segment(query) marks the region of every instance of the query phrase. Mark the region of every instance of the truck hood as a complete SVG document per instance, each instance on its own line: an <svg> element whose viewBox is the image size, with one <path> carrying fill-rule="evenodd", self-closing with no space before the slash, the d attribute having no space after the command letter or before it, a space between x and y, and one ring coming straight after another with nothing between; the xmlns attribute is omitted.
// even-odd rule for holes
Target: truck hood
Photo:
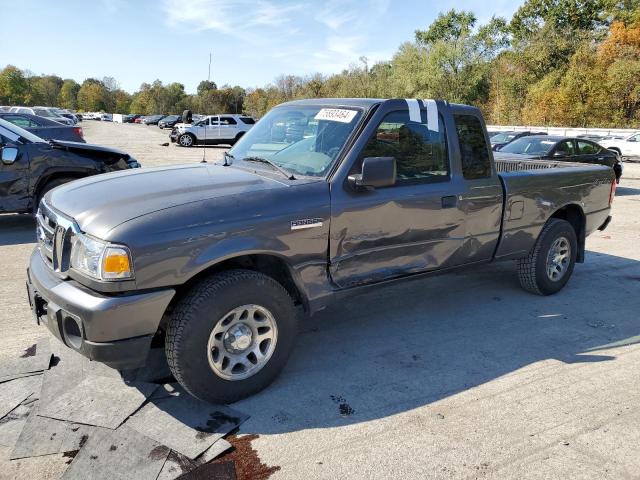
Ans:
<svg viewBox="0 0 640 480"><path fill-rule="evenodd" d="M82 231L103 239L109 239L108 235L111 230L125 222L144 215L185 204L202 201L218 197L252 193L260 190L280 188L287 188L286 184L251 172L219 165L199 164L179 166L139 169L100 175L78 180L54 189L45 196L45 201L50 207L75 220Z"/></svg>

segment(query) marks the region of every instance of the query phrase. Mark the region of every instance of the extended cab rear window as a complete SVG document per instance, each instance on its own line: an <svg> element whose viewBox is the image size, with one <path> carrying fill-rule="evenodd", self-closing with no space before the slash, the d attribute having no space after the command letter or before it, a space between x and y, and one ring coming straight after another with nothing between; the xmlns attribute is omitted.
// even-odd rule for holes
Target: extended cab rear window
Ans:
<svg viewBox="0 0 640 480"><path fill-rule="evenodd" d="M469 180L474 179L486 178L491 176L491 165L487 143L486 143L484 130L479 119L472 115L454 115L455 122L460 146L462 169L464 178Z"/></svg>

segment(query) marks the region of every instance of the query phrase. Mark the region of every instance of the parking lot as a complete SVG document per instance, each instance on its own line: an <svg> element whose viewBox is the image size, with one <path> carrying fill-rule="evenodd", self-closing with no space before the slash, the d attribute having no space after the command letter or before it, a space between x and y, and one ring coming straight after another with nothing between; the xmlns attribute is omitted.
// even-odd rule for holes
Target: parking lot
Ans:
<svg viewBox="0 0 640 480"><path fill-rule="evenodd" d="M253 454L244 459L277 478L577 478L600 479L639 478L640 472L640 393L638 385L640 366L640 163L628 162L614 203L613 220L608 229L588 237L586 263L578 265L568 286L554 297L537 297L521 291L513 263L502 263L454 274L409 282L350 299L320 313L303 325L296 348L282 376L266 391L232 406L252 417L240 427L240 435L250 435ZM0 360L17 356L47 332L33 322L25 294L25 267L34 242L33 220L25 215L0 215L0 296L3 300L0 323L3 339ZM167 145L169 131L150 126L85 121L83 125L86 141L122 148L148 167L219 159L227 147L185 148ZM10 448L0 446L0 478L60 478L69 460L60 454L9 461Z"/></svg>

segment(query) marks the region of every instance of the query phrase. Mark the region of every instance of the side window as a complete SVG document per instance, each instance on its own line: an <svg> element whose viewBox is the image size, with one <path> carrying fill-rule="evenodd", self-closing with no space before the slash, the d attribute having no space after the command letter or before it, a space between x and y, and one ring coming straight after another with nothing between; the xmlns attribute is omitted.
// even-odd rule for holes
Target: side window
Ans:
<svg viewBox="0 0 640 480"><path fill-rule="evenodd" d="M580 140L577 142L578 146L578 153L582 155L592 154L596 154L598 153L600 149L597 145L590 142L584 141L580 141Z"/></svg>
<svg viewBox="0 0 640 480"><path fill-rule="evenodd" d="M4 119L20 127L25 128L33 127L37 126L29 119L28 118L17 115L9 115L4 117Z"/></svg>
<svg viewBox="0 0 640 480"><path fill-rule="evenodd" d="M221 117L220 120L220 124L223 125L236 125L237 123L234 118L228 117Z"/></svg>
<svg viewBox="0 0 640 480"><path fill-rule="evenodd" d="M491 164L488 147L485 138L484 130L479 119L472 115L454 115L461 153L462 170L464 178L470 180L491 177Z"/></svg>
<svg viewBox="0 0 640 480"><path fill-rule="evenodd" d="M559 154L564 156L568 156L575 155L575 151L574 144L572 140L566 140L559 143L558 144L555 149L554 154Z"/></svg>
<svg viewBox="0 0 640 480"><path fill-rule="evenodd" d="M630 138L631 140L636 142L640 142L640 134L638 134Z"/></svg>
<svg viewBox="0 0 640 480"><path fill-rule="evenodd" d="M220 124L219 119L219 117L211 117L208 122L208 125L214 126L218 126Z"/></svg>
<svg viewBox="0 0 640 480"><path fill-rule="evenodd" d="M395 157L397 165L397 175L398 183L425 183L445 181L449 179L449 164L447 155L446 140L443 122L439 119L439 132L429 130L426 123L426 113L423 113L424 123L410 121L408 111L390 112L379 125L375 134L366 145L361 155L361 160L367 157Z"/></svg>

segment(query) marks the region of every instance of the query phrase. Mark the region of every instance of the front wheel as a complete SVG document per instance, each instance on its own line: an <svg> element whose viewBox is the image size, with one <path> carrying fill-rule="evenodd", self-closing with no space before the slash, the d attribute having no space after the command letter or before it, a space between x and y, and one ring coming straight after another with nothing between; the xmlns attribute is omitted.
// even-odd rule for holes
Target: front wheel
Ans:
<svg viewBox="0 0 640 480"><path fill-rule="evenodd" d="M518 273L521 286L527 291L541 295L550 295L558 292L565 286L572 274L575 264L577 252L577 238L573 226L565 220L552 218L548 221L540 234L536 243L528 256L519 260Z"/></svg>
<svg viewBox="0 0 640 480"><path fill-rule="evenodd" d="M272 278L258 272L246 270L232 270L209 276L196 285L177 304L168 325L165 349L170 368L178 382L190 393L200 399L215 403L230 403L254 394L268 386L277 376L284 366L293 347L297 329L297 314L292 298L283 286Z"/></svg>
<svg viewBox="0 0 640 480"><path fill-rule="evenodd" d="M187 133L180 135L178 138L178 144L181 146L186 147L190 147L194 145L195 141L195 137L188 133Z"/></svg>

